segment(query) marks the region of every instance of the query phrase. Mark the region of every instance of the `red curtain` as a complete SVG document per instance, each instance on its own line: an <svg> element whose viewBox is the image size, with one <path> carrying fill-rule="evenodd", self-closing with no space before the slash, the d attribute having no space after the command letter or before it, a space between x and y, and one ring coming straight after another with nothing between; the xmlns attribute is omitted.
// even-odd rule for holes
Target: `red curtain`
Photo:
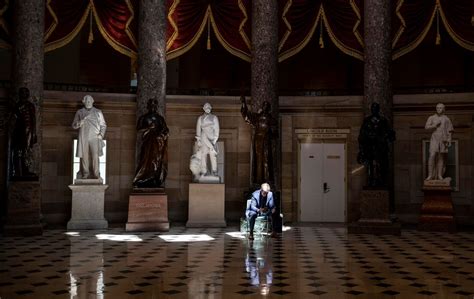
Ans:
<svg viewBox="0 0 474 299"><path fill-rule="evenodd" d="M294 55L303 49L312 37L320 20L320 16L321 0L282 0L280 3L280 13L281 17L280 22L280 33L279 56L279 60L282 61Z"/></svg>
<svg viewBox="0 0 474 299"><path fill-rule="evenodd" d="M214 31L220 43L231 53L249 62L251 55L250 50L250 13L248 13L248 9L250 6L250 0L243 1L241 0L214 0L211 4L211 19Z"/></svg>
<svg viewBox="0 0 474 299"><path fill-rule="evenodd" d="M130 57L136 57L137 53L137 45L134 30L136 30L135 22L130 26L135 17L135 10L133 6L136 2L133 3L129 0L96 0L91 3L93 3L94 13L98 27L103 36L112 47L118 51ZM136 11L138 15L138 9Z"/></svg>
<svg viewBox="0 0 474 299"><path fill-rule="evenodd" d="M11 9L12 6L10 5L8 0L0 0L0 48L10 48L11 46L11 38L10 36L12 20L11 19L12 14Z"/></svg>
<svg viewBox="0 0 474 299"><path fill-rule="evenodd" d="M392 32L394 32L393 47L393 58L395 59L406 54L414 49L422 42L432 25L435 17L436 7L436 0L413 0L409 1L404 1L399 10L393 17L394 20L399 20L399 27L393 28Z"/></svg>
<svg viewBox="0 0 474 299"><path fill-rule="evenodd" d="M208 10L209 0L175 0L171 9L168 17L171 27L175 29L171 36L169 38L167 48L168 58L170 59L179 56L189 50L196 42L205 28L208 15Z"/></svg>
<svg viewBox="0 0 474 299"><path fill-rule="evenodd" d="M330 40L343 52L359 59L363 59L363 0L279 0L279 60L281 61L296 54L304 48L311 38L319 38L321 46ZM249 62L251 55L250 43L251 29L251 0L166 0L168 9L167 48L168 60L184 53L194 45L203 33L215 35L220 43L231 53ZM45 27L45 51L50 51L68 44L85 25L89 26L92 17L103 36L114 49L133 58L137 56L137 32L138 0L46 0ZM393 2L392 35L393 58L395 59L410 52L420 44L432 26L443 26L451 37L461 46L474 52L474 0L398 0ZM12 9L14 0L0 0L0 47L7 48L11 47Z"/></svg>
<svg viewBox="0 0 474 299"><path fill-rule="evenodd" d="M474 51L474 0L440 0L440 15L446 29L449 34L458 44L467 49Z"/></svg>
<svg viewBox="0 0 474 299"><path fill-rule="evenodd" d="M325 0L323 3L325 22L329 36L334 43L340 50L346 54L354 57L363 60L363 35L360 33L363 32L363 23L361 11L358 3L352 0Z"/></svg>
<svg viewBox="0 0 474 299"><path fill-rule="evenodd" d="M62 0L51 0L49 4L47 3L45 18L45 51L50 51L68 44L79 32L82 28L82 27L88 20L90 5L88 0L70 0L66 1Z"/></svg>

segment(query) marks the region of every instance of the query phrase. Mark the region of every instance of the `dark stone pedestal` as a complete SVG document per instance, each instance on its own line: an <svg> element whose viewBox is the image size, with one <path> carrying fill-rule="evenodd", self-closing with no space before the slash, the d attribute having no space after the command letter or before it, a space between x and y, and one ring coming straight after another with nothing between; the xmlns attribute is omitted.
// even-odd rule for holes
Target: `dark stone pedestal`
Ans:
<svg viewBox="0 0 474 299"><path fill-rule="evenodd" d="M443 185L436 185L432 184L430 185L424 184L423 188L424 196L424 201L421 208L418 230L429 231L456 232L456 227L454 217L453 207L451 195L451 188L449 184Z"/></svg>
<svg viewBox="0 0 474 299"><path fill-rule="evenodd" d="M361 192L360 205L360 209L361 217L358 222L349 224L348 229L348 233L355 234L384 234L401 235L401 227L399 223L395 223L390 220L389 209L389 192L386 190L364 190Z"/></svg>
<svg viewBox="0 0 474 299"><path fill-rule="evenodd" d="M42 235L43 229L40 220L41 211L40 210L40 195L41 193L39 181L10 181L8 189L8 205L7 220L4 229L4 235L9 236L27 236Z"/></svg>
<svg viewBox="0 0 474 299"><path fill-rule="evenodd" d="M126 231L168 231L169 228L167 197L163 188L135 188L129 198L129 205L128 220L126 224Z"/></svg>

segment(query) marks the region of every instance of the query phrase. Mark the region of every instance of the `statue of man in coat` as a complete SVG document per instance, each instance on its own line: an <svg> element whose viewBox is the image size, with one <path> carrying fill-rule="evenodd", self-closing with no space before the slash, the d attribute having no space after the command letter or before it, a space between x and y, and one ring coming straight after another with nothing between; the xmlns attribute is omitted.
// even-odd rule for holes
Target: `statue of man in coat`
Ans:
<svg viewBox="0 0 474 299"><path fill-rule="evenodd" d="M76 112L72 126L75 129L79 129L76 157L80 157L80 170L77 175L77 179L100 179L99 164L99 157L103 155L103 148L105 144L103 140L106 130L106 124L102 112L93 106L94 100L92 96L86 95L82 101L85 106Z"/></svg>

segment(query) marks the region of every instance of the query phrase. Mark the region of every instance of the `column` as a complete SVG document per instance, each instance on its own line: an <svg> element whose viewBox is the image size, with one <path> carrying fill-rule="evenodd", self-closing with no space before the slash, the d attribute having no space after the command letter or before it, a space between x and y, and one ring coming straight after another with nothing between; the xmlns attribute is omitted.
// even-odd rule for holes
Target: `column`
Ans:
<svg viewBox="0 0 474 299"><path fill-rule="evenodd" d="M368 116L370 104L377 101L380 105L382 114L390 120L392 120L392 107L393 97L392 93L391 70L390 72L392 58L391 21L391 1L387 0L364 0L364 42L365 46L364 51L364 111Z"/></svg>
<svg viewBox="0 0 474 299"><path fill-rule="evenodd" d="M160 115L165 115L166 79L166 32L167 20L166 1L158 0L140 0L139 4L138 31L139 29L138 44L138 75L137 98L137 119L147 112L147 101L151 98L156 98L159 104L158 111Z"/></svg>
<svg viewBox="0 0 474 299"><path fill-rule="evenodd" d="M274 0L252 0L252 50L251 73L251 90L252 108L255 113L261 108L264 101L268 101L272 107L272 116L277 120L279 133L279 109L278 86L278 1ZM281 148L279 135L275 143L276 144L274 161L275 171L275 183L278 190L281 185L280 166Z"/></svg>
<svg viewBox="0 0 474 299"><path fill-rule="evenodd" d="M41 129L41 114L43 94L44 40L45 0L23 0L13 2L14 7L13 50L13 77L12 81L13 89L12 100L16 99L18 88L25 87L29 89L30 93L29 101L34 104L36 116L36 128L37 142L34 146L31 156L32 165L30 167L30 171L38 175L39 179L29 178L19 178L8 181L8 203L7 220L4 230L6 235L33 235L42 234L42 227L40 223L41 207L41 142L42 138ZM9 150L9 157L12 151Z"/></svg>

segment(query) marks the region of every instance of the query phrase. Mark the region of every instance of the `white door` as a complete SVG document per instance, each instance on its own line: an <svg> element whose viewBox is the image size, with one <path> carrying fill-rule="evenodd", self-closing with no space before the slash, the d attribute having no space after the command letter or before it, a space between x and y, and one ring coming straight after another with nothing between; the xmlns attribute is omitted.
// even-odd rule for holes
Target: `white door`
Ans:
<svg viewBox="0 0 474 299"><path fill-rule="evenodd" d="M323 187L321 183L322 179L322 172L318 170L322 169L322 153L323 143L302 143L301 146L300 165L301 193L301 208L300 221L304 222L319 221L317 219L322 219L322 211L318 204L319 200L315 197L320 197L323 192Z"/></svg>
<svg viewBox="0 0 474 299"><path fill-rule="evenodd" d="M300 188L300 221L305 222L345 222L345 143L301 143L300 162L300 177L301 181Z"/></svg>

